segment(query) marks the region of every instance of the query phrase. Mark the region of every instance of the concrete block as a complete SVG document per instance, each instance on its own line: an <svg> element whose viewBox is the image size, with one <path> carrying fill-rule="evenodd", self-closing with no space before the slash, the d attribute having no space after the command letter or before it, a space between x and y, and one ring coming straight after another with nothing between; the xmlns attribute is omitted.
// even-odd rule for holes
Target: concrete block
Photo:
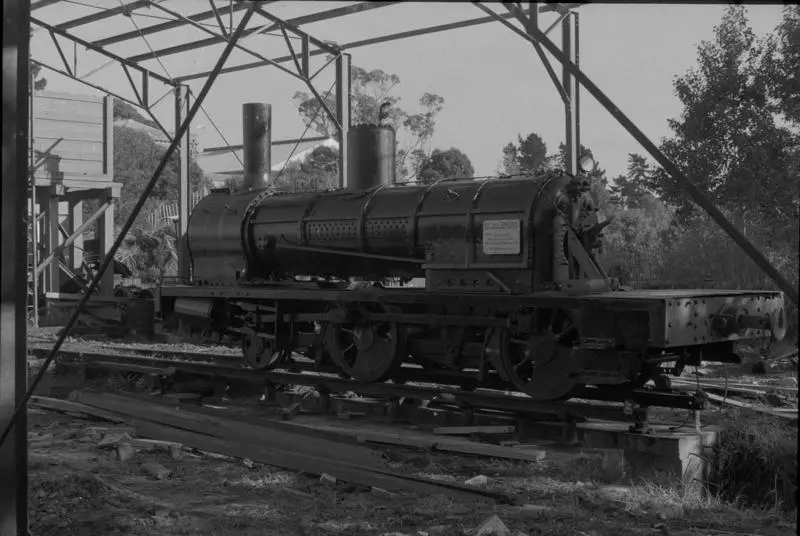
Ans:
<svg viewBox="0 0 800 536"><path fill-rule="evenodd" d="M605 447L616 440L616 448L623 450L627 475L634 480L645 479L658 482L680 482L684 489L702 488L707 478L707 456L703 453L716 443L720 429L713 427L707 427L699 432L695 431L671 431L663 428L648 434L641 434L626 432L592 424L584 426L583 435L583 442L586 446L598 448L601 444Z"/></svg>

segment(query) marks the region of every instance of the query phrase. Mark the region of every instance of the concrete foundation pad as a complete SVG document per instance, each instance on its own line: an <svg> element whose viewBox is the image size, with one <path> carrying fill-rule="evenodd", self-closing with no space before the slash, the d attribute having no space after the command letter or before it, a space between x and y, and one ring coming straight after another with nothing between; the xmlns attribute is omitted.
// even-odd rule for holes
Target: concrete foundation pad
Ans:
<svg viewBox="0 0 800 536"><path fill-rule="evenodd" d="M604 465L617 466L620 451L623 457L625 478L635 481L645 480L663 485L681 484L684 489L701 489L707 479L712 449L720 434L719 427L706 426L699 431L688 428L673 431L667 425L652 425L650 434L629 432L629 425L622 423L591 422L574 424L571 431L566 432L580 445L589 449L608 450L609 454L604 457ZM528 438L564 438L564 425L556 423L526 423L522 421L519 426L522 436Z"/></svg>

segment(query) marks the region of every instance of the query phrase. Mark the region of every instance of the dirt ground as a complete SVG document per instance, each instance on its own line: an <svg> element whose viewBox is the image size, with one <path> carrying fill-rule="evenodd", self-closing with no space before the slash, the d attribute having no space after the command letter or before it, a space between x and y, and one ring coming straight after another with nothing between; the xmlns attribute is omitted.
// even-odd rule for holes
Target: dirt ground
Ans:
<svg viewBox="0 0 800 536"><path fill-rule="evenodd" d="M486 487L516 494L525 506L503 506L492 503L461 501L444 496L415 496L321 481L320 476L294 473L252 462L187 451L177 460L165 452L138 451L127 461L118 460L116 451L99 446L112 425L33 408L29 411L29 485L31 533L35 536L58 536L108 534L152 535L365 535L466 536L579 535L583 536L756 534L767 536L797 533L796 514L772 510L743 510L717 500L683 493L657 482L634 486L620 478L621 470L610 470L608 460L595 455L548 456L538 463L512 462L399 449L383 449L395 470L423 476L464 482L478 475L486 476ZM506 530L478 530L492 515L501 519ZM154 461L170 471L159 479L150 469ZM52 342L52 333L35 334L31 342Z"/></svg>
<svg viewBox="0 0 800 536"><path fill-rule="evenodd" d="M104 450L97 445L108 432L99 423L32 408L29 421L30 521L34 536L59 536L97 534L226 535L369 535L398 534L439 536L476 534L478 526L496 514L510 531L486 534L609 535L673 534L680 535L739 534L783 535L796 533L796 517L769 511L741 511L709 499L699 499L653 485L635 487L613 484L601 459L588 456L557 460L548 458L538 463L502 462L397 449L386 451L396 469L433 477L463 482L477 475L487 476L486 486L515 493L527 506L502 506L481 502L459 502L443 496L391 495L342 483L321 482L318 476L292 473L252 462L184 452L182 459L175 460L166 452L138 452L128 461L118 461L115 449ZM161 480L150 472L148 464L156 462L171 472Z"/></svg>

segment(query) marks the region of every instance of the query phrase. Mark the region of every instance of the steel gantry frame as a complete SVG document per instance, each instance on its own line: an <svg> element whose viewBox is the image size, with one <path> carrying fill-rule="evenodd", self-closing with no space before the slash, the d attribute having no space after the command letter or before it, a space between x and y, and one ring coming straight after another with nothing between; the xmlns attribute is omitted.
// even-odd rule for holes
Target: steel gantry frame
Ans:
<svg viewBox="0 0 800 536"><path fill-rule="evenodd" d="M17 284L16 294L3 286L3 352L0 354L0 369L4 371L2 397L3 435L0 437L0 467L12 485L4 488L24 491L25 470L8 471L10 456L19 456L19 447L23 445L25 405L110 265L115 254L171 157L178 151L182 160L179 185L181 206L179 231L184 234L187 225L189 186L188 184L188 127L202 107L202 103L219 75L270 66L303 81L317 98L321 98L312 81L326 67L336 62L337 105L335 111L323 106L340 133L340 184L345 186L347 129L349 127L350 56L347 50L498 21L532 45L536 54L543 63L565 106L565 145L567 147L568 171L575 172L580 148L579 90L582 86L679 182L696 203L704 209L726 232L778 285L797 304L797 291L722 214L682 172L659 150L579 68L578 15L572 10L582 4L531 4L525 10L520 3L503 3L507 14L475 2L476 7L488 16L391 34L338 45L316 39L300 26L399 4L399 2L363 2L284 20L269 12L271 2L228 0L222 8L209 0L210 10L186 16L162 5L166 0L119 0L119 8L97 7L100 12L52 25L30 14L71 0L6 0L4 4L4 80L17 85L16 114L4 114L4 209L18 196L23 183L27 181L27 164L17 151L17 160L7 159L6 154L19 145L19 138L8 137L9 129L27 137L27 105L20 102L20 88L27 88L27 63L6 54L6 47L13 47L18 54L27 52L29 37L8 31L9 24L18 28L31 24L48 32L62 64L59 68L32 57L32 60L43 67L105 92L145 110L171 141L163 158L30 388L24 390L24 314L20 315L20 300L25 301ZM140 65L140 62L224 43L224 50L212 71L164 76ZM132 17L136 10L152 8L173 19L137 30L89 41L74 34L74 30L116 16ZM81 76L78 71L80 55L89 51L107 57L106 65L117 63L122 69L135 95L135 100L118 95L85 79L97 69ZM194 26L210 36L203 39L154 51L145 37L185 26ZM245 45L243 39L277 29L284 38L290 55L270 59ZM152 112L152 106L170 94L175 97L175 135L171 137ZM104 48L137 38L145 39L150 53L126 57L108 51ZM17 244L10 236L25 221L24 215L13 222L4 215L4 252L13 251ZM224 67L233 50L242 50L259 61ZM558 19L545 30L539 28L539 14L555 11ZM325 54L331 56L321 69L311 74L310 57ZM9 255L3 255L3 268L19 276L19 267L25 263L12 261ZM560 49L546 35L560 24L562 29L562 47ZM202 89L193 99L186 82L206 78ZM151 85L156 82L169 87L161 98L153 100ZM544 52L546 51L562 65L561 81ZM258 15L264 23L254 28L246 28L254 15ZM64 42L72 44L72 62L62 45ZM212 147L212 151L237 150L239 146ZM291 43L290 35L300 40L299 52ZM4 110L14 100L4 92ZM213 19L214 31L200 22ZM244 12L238 23L234 24L234 14ZM6 389L13 376L17 380L13 388ZM300 140L283 140L273 144L293 143ZM15 307L7 309L6 304L16 300ZM8 236L15 246L5 247ZM281 64L292 62L294 70ZM19 496L17 505L25 503Z"/></svg>

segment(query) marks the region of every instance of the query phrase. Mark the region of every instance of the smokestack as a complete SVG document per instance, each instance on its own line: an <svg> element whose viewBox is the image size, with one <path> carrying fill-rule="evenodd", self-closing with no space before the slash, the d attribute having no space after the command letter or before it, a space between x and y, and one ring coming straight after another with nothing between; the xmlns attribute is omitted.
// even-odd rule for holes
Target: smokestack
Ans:
<svg viewBox="0 0 800 536"><path fill-rule="evenodd" d="M243 119L243 165L244 163L242 191L263 189L268 185L271 162L271 105L260 103L244 103L242 107Z"/></svg>

